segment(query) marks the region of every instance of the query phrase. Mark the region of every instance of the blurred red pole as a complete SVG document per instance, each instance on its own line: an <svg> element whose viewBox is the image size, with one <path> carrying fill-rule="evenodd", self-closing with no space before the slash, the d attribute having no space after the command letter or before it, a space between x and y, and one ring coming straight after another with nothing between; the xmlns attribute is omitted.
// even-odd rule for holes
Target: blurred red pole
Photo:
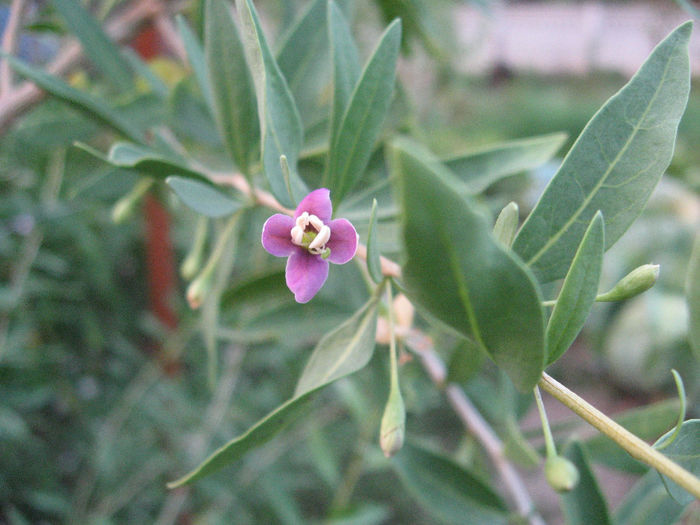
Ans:
<svg viewBox="0 0 700 525"><path fill-rule="evenodd" d="M170 329L175 329L178 324L178 318L170 303L171 299L176 291L176 279L174 251L170 235L170 216L166 208L158 199L154 193L150 192L146 197L144 207L147 274L149 294L149 303L150 309L157 319L165 326ZM164 49L158 32L153 25L149 23L137 35L132 42L132 46L144 60L149 60L161 54ZM159 347L158 356L163 362L166 372L176 373L179 368L178 364L161 352Z"/></svg>

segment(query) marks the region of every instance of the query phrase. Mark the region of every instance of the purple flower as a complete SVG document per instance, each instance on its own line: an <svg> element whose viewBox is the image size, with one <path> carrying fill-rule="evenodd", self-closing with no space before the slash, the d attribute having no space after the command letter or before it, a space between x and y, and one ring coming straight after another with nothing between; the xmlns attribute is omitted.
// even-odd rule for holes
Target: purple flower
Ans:
<svg viewBox="0 0 700 525"><path fill-rule="evenodd" d="M271 254L280 257L288 257L286 268L286 283L295 296L296 302L303 303L310 301L323 285L327 278L329 269L329 261L335 264L344 264L354 257L358 244L358 235L352 224L346 219L331 220L332 208L328 189L320 188L309 193L298 205L293 217L281 214L272 215L264 224L262 234L262 246Z"/></svg>

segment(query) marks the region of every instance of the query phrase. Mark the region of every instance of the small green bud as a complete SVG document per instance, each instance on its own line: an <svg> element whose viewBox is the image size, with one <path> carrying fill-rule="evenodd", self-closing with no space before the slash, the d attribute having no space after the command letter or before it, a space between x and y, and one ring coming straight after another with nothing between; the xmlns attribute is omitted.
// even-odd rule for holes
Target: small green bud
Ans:
<svg viewBox="0 0 700 525"><path fill-rule="evenodd" d="M575 465L570 461L564 457L558 455L549 457L545 460L545 476L549 485L557 492L568 492L575 488L579 480L579 472Z"/></svg>
<svg viewBox="0 0 700 525"><path fill-rule="evenodd" d="M145 179L137 183L130 192L117 201L114 206L111 214L113 222L117 224L121 224L131 217L137 205L148 190L149 190L153 183L152 179Z"/></svg>
<svg viewBox="0 0 700 525"><path fill-rule="evenodd" d="M638 295L651 288L655 283L659 275L659 265L650 264L646 264L635 269L620 280L611 290L596 297L596 301L601 302L608 302L621 301Z"/></svg>
<svg viewBox="0 0 700 525"><path fill-rule="evenodd" d="M195 309L199 308L208 294L211 290L213 285L215 272L208 265L197 278L191 282L187 289L186 296L190 308Z"/></svg>
<svg viewBox="0 0 700 525"><path fill-rule="evenodd" d="M405 409L403 400L397 384L392 386L382 419L380 430L380 446L384 454L387 458L391 457L397 453L403 446L405 435Z"/></svg>
<svg viewBox="0 0 700 525"><path fill-rule="evenodd" d="M207 218L201 217L197 225L194 242L190 251L183 262L180 268L181 277L186 280L190 280L194 278L202 265L204 257L204 251L206 243L207 231Z"/></svg>
<svg viewBox="0 0 700 525"><path fill-rule="evenodd" d="M511 201L500 213L495 223L493 232L495 237L503 244L508 247L510 247L512 243L518 226L519 218L519 211L517 203Z"/></svg>

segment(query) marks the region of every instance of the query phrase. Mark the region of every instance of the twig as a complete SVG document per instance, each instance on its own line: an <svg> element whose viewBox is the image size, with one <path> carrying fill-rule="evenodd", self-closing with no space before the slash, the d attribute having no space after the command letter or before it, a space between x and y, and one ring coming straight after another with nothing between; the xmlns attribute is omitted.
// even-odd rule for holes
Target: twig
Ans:
<svg viewBox="0 0 700 525"><path fill-rule="evenodd" d="M539 386L569 408L583 419L614 441L633 457L649 465L672 479L696 498L700 499L700 480L692 474L611 419L570 390L545 373L543 373Z"/></svg>
<svg viewBox="0 0 700 525"><path fill-rule="evenodd" d="M541 525L545 523L536 511L534 505L524 484L515 468L506 458L502 442L470 401L460 386L454 383L450 383L445 386L445 394L451 406L468 431L476 438L483 447L500 476L506 490L510 496L518 513L526 519L530 525ZM441 387L445 385L446 377L446 366L439 356L435 353L431 339L417 330L412 330L405 340L406 344L416 352L421 358L422 365L436 386Z"/></svg>
<svg viewBox="0 0 700 525"><path fill-rule="evenodd" d="M134 0L120 15L106 25L106 33L117 42L123 42L128 40L136 33L143 22L150 18L157 16L166 9L165 4L159 0ZM30 82L25 82L0 95L0 137L6 131L15 119L44 98L45 92ZM85 57L80 45L76 40L67 43L46 68L47 72L52 75L59 76L67 74L80 64Z"/></svg>
<svg viewBox="0 0 700 525"><path fill-rule="evenodd" d="M16 47L22 13L23 13L25 4L24 0L12 0L8 18L2 40L2 49L6 54L13 55ZM0 64L0 97L10 91L13 83L12 71L7 60L3 60Z"/></svg>

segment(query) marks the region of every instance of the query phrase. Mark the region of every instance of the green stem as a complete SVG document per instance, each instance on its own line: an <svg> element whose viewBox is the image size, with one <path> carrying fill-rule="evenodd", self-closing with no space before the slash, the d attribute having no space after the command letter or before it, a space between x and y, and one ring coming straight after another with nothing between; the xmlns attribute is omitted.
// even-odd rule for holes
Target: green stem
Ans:
<svg viewBox="0 0 700 525"><path fill-rule="evenodd" d="M553 437L544 406L539 388L538 386L535 386L533 391L539 413L541 420L545 442L547 458L551 458L557 456L556 448L554 442Z"/></svg>
<svg viewBox="0 0 700 525"><path fill-rule="evenodd" d="M601 412L544 372L538 384L540 387L569 408L579 416L615 442L633 457L647 464L674 481L695 497L700 499L700 480L682 467L674 462Z"/></svg>

